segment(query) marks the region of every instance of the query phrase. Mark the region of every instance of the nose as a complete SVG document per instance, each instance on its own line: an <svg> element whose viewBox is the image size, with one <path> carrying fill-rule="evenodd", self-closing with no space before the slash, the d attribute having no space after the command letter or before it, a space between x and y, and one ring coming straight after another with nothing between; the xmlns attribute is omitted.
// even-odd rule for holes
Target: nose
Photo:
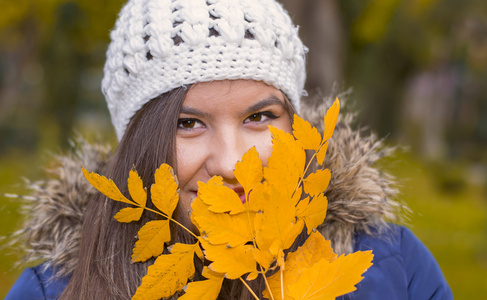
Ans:
<svg viewBox="0 0 487 300"><path fill-rule="evenodd" d="M242 157L246 150L253 146L251 145L247 147L246 143L240 138L236 132L231 131L224 134L218 135L218 137L212 141L210 148L211 153L206 163L206 168L209 175L212 176L217 175L222 176L225 181L231 184L237 182L234 173L235 165Z"/></svg>

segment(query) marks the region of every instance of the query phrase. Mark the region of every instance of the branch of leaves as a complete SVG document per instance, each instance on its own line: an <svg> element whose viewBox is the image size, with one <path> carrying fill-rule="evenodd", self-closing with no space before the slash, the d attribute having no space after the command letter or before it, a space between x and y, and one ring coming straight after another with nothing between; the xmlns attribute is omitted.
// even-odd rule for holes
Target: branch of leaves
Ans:
<svg viewBox="0 0 487 300"><path fill-rule="evenodd" d="M326 218L327 200L324 194L331 177L330 170L319 170L305 177L307 171L314 158L321 166L324 161L328 142L335 128L339 111L338 98L325 115L325 131L323 136L307 122L294 115L293 135L270 126L274 151L264 167L254 146L244 154L241 161L236 164L234 174L245 192L245 202L234 191L225 186L220 176L215 176L205 183L199 181L197 197L192 203L191 220L200 233L195 244L175 244L169 247L171 254L162 255L164 244L171 241L169 222L175 222L189 232L189 230L171 217L179 199L177 179L169 165L164 164L155 172L155 182L151 187L152 202L159 211L146 207L147 194L142 182L135 170L129 171L128 188L132 200L127 199L111 180L83 169L85 176L92 185L109 198L136 206L123 209L114 216L120 222L129 222L139 220L144 209L163 215L167 219L148 222L140 229L133 253L132 262L144 261L152 257L157 257L155 262L149 269L133 299L159 299L170 296L185 288L185 293L180 299L217 299L224 278L241 281L250 291L255 298L259 299L246 283L261 276L267 285L262 297L269 299L331 299L355 290L355 285L362 279L361 275L370 267L373 256L370 251L353 253L346 256L337 257L330 244L316 229ZM189 282L195 274L194 255L210 263L201 271L206 280ZM306 225L307 239L295 252L288 251L304 229ZM306 150L314 151L311 161L306 164Z"/></svg>

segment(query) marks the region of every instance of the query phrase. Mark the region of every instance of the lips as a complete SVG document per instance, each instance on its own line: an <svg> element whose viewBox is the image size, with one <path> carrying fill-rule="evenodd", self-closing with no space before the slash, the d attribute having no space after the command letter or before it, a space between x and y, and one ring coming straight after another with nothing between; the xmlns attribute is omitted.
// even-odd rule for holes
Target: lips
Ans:
<svg viewBox="0 0 487 300"><path fill-rule="evenodd" d="M233 188L234 192L238 195L242 203L245 204L246 201L245 196L244 189L241 187L235 187L237 188Z"/></svg>

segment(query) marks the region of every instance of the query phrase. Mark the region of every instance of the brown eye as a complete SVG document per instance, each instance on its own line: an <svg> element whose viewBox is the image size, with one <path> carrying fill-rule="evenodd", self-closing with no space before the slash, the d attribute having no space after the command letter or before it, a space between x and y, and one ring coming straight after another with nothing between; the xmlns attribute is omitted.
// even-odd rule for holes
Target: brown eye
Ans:
<svg viewBox="0 0 487 300"><path fill-rule="evenodd" d="M258 113L257 113L250 115L248 119L253 122L258 122L262 120L262 114Z"/></svg>
<svg viewBox="0 0 487 300"><path fill-rule="evenodd" d="M183 126L181 127L188 128L193 128L195 124L196 123L192 120L187 120L183 121L181 125Z"/></svg>
<svg viewBox="0 0 487 300"><path fill-rule="evenodd" d="M178 128L185 129L194 129L196 126L197 128L198 123L197 123L198 121L194 119L180 119L178 122Z"/></svg>
<svg viewBox="0 0 487 300"><path fill-rule="evenodd" d="M245 119L244 123L259 123L267 122L274 119L278 118L279 117L273 114L274 113L267 111L262 112L254 113L250 115Z"/></svg>

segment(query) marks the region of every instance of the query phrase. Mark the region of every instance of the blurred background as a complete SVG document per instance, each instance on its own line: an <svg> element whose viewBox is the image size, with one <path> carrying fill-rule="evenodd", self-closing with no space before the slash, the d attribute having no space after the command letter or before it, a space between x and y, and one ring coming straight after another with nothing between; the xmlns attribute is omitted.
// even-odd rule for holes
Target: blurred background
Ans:
<svg viewBox="0 0 487 300"><path fill-rule="evenodd" d="M307 90L311 95L319 91L324 95L340 90L353 89L348 105L360 111L356 123L375 132L389 144L402 146L393 157L383 162L382 167L397 177L402 188L401 199L410 206L409 226L435 255L457 299L487 299L487 2L482 0L287 0L283 3L300 27L300 34L309 49ZM116 144L100 85L109 32L124 1L117 0L2 0L0 12L0 193L22 193L22 178L42 179L44 166L53 154L70 150L68 141L80 133L88 139ZM18 200L0 198L0 237L12 233L19 223ZM12 267L17 256L3 248L0 252L0 298L4 296L21 271Z"/></svg>

